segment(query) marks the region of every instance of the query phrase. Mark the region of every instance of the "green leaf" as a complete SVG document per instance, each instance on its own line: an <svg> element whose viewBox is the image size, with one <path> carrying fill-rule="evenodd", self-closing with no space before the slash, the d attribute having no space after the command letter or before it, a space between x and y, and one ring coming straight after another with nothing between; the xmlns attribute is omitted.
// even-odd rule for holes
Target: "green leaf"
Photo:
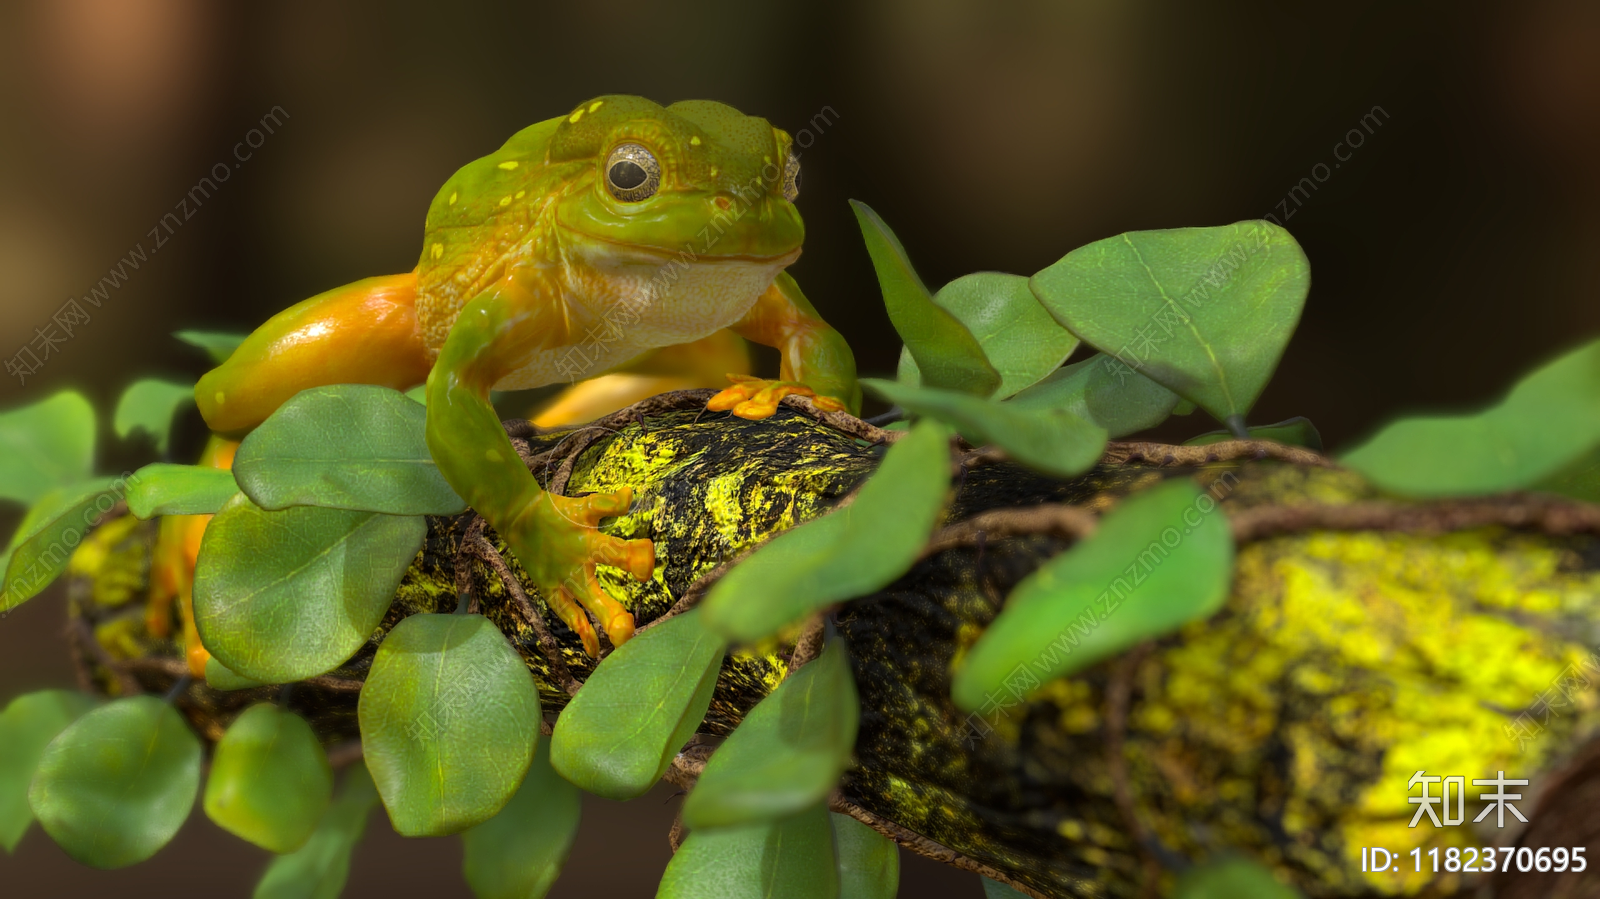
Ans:
<svg viewBox="0 0 1600 899"><path fill-rule="evenodd" d="M1047 563L1016 586L998 616L973 646L955 674L951 693L956 704L968 712L984 706L991 695L1005 688L1017 702L1041 682L1080 671L1094 663L1217 611L1228 596L1234 544L1225 516L1217 511L1215 501L1184 477L1132 495L1104 516L1095 533Z"/></svg>
<svg viewBox="0 0 1600 899"><path fill-rule="evenodd" d="M224 665L239 675L267 683L287 683L322 674L343 662L370 637L390 605L404 573L421 547L426 531L425 519L305 506L276 512L263 511L241 495L230 501L206 527L196 568L193 595L196 623L205 646Z"/></svg>
<svg viewBox="0 0 1600 899"><path fill-rule="evenodd" d="M233 691L264 686L263 682L241 676L221 664L214 656L207 660L205 672L205 679L208 687L222 691Z"/></svg>
<svg viewBox="0 0 1600 899"><path fill-rule="evenodd" d="M1526 488L1555 475L1600 446L1600 339L1562 355L1524 377L1502 401L1474 415L1408 417L1390 424L1366 442L1343 455L1341 461L1384 490L1416 496L1485 494Z"/></svg>
<svg viewBox="0 0 1600 899"><path fill-rule="evenodd" d="M855 740L860 709L846 651L841 640L833 639L818 658L789 676L767 697L757 704L710 759L682 809L683 824L692 829L748 824L788 817L826 798L849 763Z"/></svg>
<svg viewBox="0 0 1600 899"><path fill-rule="evenodd" d="M542 714L536 686L525 663L492 622L480 615L417 614L401 620L381 643L359 698L358 713L364 756L396 831L404 836L433 836L458 832L494 817L515 792L530 764Z"/></svg>
<svg viewBox="0 0 1600 899"><path fill-rule="evenodd" d="M838 899L839 877L828 810L820 803L797 815L775 822L690 832L669 863L657 893L657 899L744 899L755 896L765 899Z"/></svg>
<svg viewBox="0 0 1600 899"><path fill-rule="evenodd" d="M1024 894L1008 885L984 877L980 877L984 891L985 899L1028 899ZM1233 899L1252 899L1241 895Z"/></svg>
<svg viewBox="0 0 1600 899"><path fill-rule="evenodd" d="M1269 870L1254 862L1240 858L1230 858L1195 866L1180 876L1173 892L1174 899L1296 899L1301 896L1300 892L1278 881Z"/></svg>
<svg viewBox="0 0 1600 899"><path fill-rule="evenodd" d="M426 407L426 395L427 389L425 384L411 388L404 392L404 396L409 399Z"/></svg>
<svg viewBox="0 0 1600 899"><path fill-rule="evenodd" d="M707 626L732 641L752 642L768 636L817 609L878 590L902 576L914 562L942 514L950 485L949 431L935 422L922 422L889 449L882 462L848 506L779 534L719 579L701 605Z"/></svg>
<svg viewBox="0 0 1600 899"><path fill-rule="evenodd" d="M559 875L577 832L581 807L580 790L554 772L549 763L548 741L540 741L525 779L515 795L495 817L463 833L463 875L478 899L540 899L546 895Z"/></svg>
<svg viewBox="0 0 1600 899"><path fill-rule="evenodd" d="M395 390L369 385L341 385L304 390L288 401L241 442L232 467L240 487L262 508L275 509L307 505L404 515L452 515L464 511L467 505L451 488L434 463L425 439L426 409Z"/></svg>
<svg viewBox="0 0 1600 899"><path fill-rule="evenodd" d="M130 385L120 397L114 413L114 431L120 439L127 439L136 431L144 431L152 437L159 452L165 454L169 447L173 421L180 408L194 402L193 384L176 383L157 379L141 379Z"/></svg>
<svg viewBox="0 0 1600 899"><path fill-rule="evenodd" d="M884 380L862 379L860 385L914 414L948 423L975 445L998 445L1015 461L1054 477L1071 477L1088 470L1100 457L1107 439L1106 430L1072 413L1061 409L1023 407L930 388L919 388Z"/></svg>
<svg viewBox="0 0 1600 899"><path fill-rule="evenodd" d="M1247 428L1251 440L1268 440L1287 445L1300 446L1321 452L1323 448L1320 434L1310 420L1304 417L1296 417L1274 424ZM1183 445L1206 445L1237 439L1231 432L1223 430L1204 433L1185 441Z"/></svg>
<svg viewBox="0 0 1600 899"><path fill-rule="evenodd" d="M85 714L61 733L46 749L29 792L29 802L45 830L74 859L97 868L118 868L146 860L171 840L189 814L199 789L201 745L180 714L158 697L140 696L116 700Z"/></svg>
<svg viewBox="0 0 1600 899"><path fill-rule="evenodd" d="M1596 449L1563 469L1533 485L1531 489L1560 494L1591 503L1600 504L1600 446Z"/></svg>
<svg viewBox="0 0 1600 899"><path fill-rule="evenodd" d="M46 690L15 697L0 714L0 845L8 853L14 851L34 817L27 798L29 787L47 745L68 726L94 706L93 700L85 694L62 690Z"/></svg>
<svg viewBox="0 0 1600 899"><path fill-rule="evenodd" d="M560 715L551 738L550 763L561 776L585 790L609 799L629 799L644 794L661 778L680 749L694 733L708 710L726 643L701 625L701 611L695 609L642 631L605 658Z"/></svg>
<svg viewBox="0 0 1600 899"><path fill-rule="evenodd" d="M216 746L204 796L204 810L213 822L236 836L275 853L286 853L301 847L312 834L329 805L334 779L325 751L304 718L266 702L247 708L230 726Z"/></svg>
<svg viewBox="0 0 1600 899"><path fill-rule="evenodd" d="M37 403L0 414L0 497L31 505L51 491L85 481L91 477L96 430L94 410L88 400L75 391L63 391Z"/></svg>
<svg viewBox="0 0 1600 899"><path fill-rule="evenodd" d="M60 489L40 498L23 519L8 548L4 584L0 591L0 612L14 608L47 588L66 567L72 551L104 513L114 507L122 482L116 479L104 478Z"/></svg>
<svg viewBox="0 0 1600 899"><path fill-rule="evenodd" d="M221 332L195 330L175 331L172 336L183 342L204 350L215 364L220 364L226 361L237 347L249 335L241 333Z"/></svg>
<svg viewBox="0 0 1600 899"><path fill-rule="evenodd" d="M338 899L347 880L352 852L363 833L371 811L378 800L378 795L366 767L358 762L349 769L339 790L312 835L302 847L292 853L275 858L254 891L252 899Z"/></svg>
<svg viewBox="0 0 1600 899"><path fill-rule="evenodd" d="M898 891L899 861L898 847L894 842L848 815L831 813L840 884L839 899L895 899Z"/></svg>
<svg viewBox="0 0 1600 899"><path fill-rule="evenodd" d="M1309 263L1290 233L1266 221L1247 221L1219 227L1130 232L1081 247L1032 277L1034 293L1058 321L1096 348L1113 355L1222 420L1247 413L1267 383L1297 323L1310 284Z"/></svg>
<svg viewBox="0 0 1600 899"><path fill-rule="evenodd" d="M140 519L172 515L214 514L240 491L231 471L204 466L153 463L138 470L130 480L126 498L129 510Z"/></svg>
<svg viewBox="0 0 1600 899"><path fill-rule="evenodd" d="M1108 437L1115 438L1153 427L1166 419L1180 401L1178 396L1109 355L1097 354L1089 359L1060 369L1042 381L1012 398L1008 403L1018 408L1035 409L1062 409L1108 431Z"/></svg>
<svg viewBox="0 0 1600 899"><path fill-rule="evenodd" d="M899 240L877 214L866 204L851 200L879 281L887 311L893 325L917 365L923 383L929 386L985 396L991 395L1001 385L1001 375L990 363L978 341L954 314L935 303L911 264Z"/></svg>
<svg viewBox="0 0 1600 899"><path fill-rule="evenodd" d="M1009 397L1055 371L1080 343L1077 337L1057 324L1032 293L1027 277L995 272L980 272L960 277L946 285L933 298L934 303L952 313L978 341L984 354L1002 378L993 398ZM897 380L915 386L921 385L920 371L908 347L901 348Z"/></svg>

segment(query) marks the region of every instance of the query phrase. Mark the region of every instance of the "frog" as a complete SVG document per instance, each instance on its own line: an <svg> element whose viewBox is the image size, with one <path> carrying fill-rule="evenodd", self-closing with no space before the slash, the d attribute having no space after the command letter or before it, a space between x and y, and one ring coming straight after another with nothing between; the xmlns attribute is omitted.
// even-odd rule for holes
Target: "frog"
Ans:
<svg viewBox="0 0 1600 899"><path fill-rule="evenodd" d="M859 412L861 399L851 347L822 317L787 270L800 256L805 230L798 209L799 155L788 132L717 101L689 100L663 106L640 96L605 94L515 133L499 149L456 170L435 195L426 214L420 259L412 272L368 278L317 295L279 312L245 338L228 358L197 381L194 397L209 428L223 439L238 440L301 390L333 384L373 384L402 391L424 386L427 446L444 479L501 536L549 608L598 657L601 632L618 647L636 630L633 615L598 582L596 566L611 566L642 582L656 573L655 547L649 538L622 539L601 532L601 524L633 507L632 487L568 498L543 489L516 452L491 402L491 391L570 385L537 424L586 420L653 395L663 386L720 386L705 408L755 420L770 417L787 396L803 396L823 412ZM776 348L781 358L777 379L750 375L746 341Z"/></svg>

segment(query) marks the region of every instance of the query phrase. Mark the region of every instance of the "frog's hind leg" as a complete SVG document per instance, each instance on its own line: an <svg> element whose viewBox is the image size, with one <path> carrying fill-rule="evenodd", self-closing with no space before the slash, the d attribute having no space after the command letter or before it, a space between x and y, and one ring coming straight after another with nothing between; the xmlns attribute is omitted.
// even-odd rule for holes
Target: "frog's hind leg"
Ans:
<svg viewBox="0 0 1600 899"><path fill-rule="evenodd" d="M721 388L727 384L727 374L748 375L752 368L747 342L729 330L722 330L700 340L650 351L607 373L575 384L555 396L530 416L534 424L545 427L590 421L652 396L671 391L698 388Z"/></svg>
<svg viewBox="0 0 1600 899"><path fill-rule="evenodd" d="M202 415L213 431L237 437L258 425L288 399L306 388L345 383L373 384L403 390L426 382L433 359L416 325L415 272L398 275L369 278L318 295L284 310L250 334L225 362L201 378L194 393Z"/></svg>

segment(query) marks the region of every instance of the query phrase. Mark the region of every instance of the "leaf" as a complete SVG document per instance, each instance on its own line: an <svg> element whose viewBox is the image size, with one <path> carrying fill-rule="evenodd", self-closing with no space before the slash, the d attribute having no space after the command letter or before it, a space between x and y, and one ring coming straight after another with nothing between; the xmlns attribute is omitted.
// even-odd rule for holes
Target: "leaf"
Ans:
<svg viewBox="0 0 1600 899"><path fill-rule="evenodd" d="M204 796L204 810L215 824L245 840L275 853L286 853L301 847L314 831L329 805L334 779L325 751L304 718L266 702L249 707L232 723L215 748Z"/></svg>
<svg viewBox="0 0 1600 899"><path fill-rule="evenodd" d="M561 776L585 790L608 799L629 799L644 794L661 778L679 750L695 732L708 709L726 643L702 626L700 610L693 610L643 630L604 659L558 718L551 738L550 763Z"/></svg>
<svg viewBox="0 0 1600 899"><path fill-rule="evenodd" d="M952 426L974 445L998 445L1015 461L1046 474L1058 477L1071 477L1089 469L1100 457L1107 439L1107 431L1068 411L1017 406L929 388L919 388L877 379L862 379L860 385L914 414L942 421Z"/></svg>
<svg viewBox="0 0 1600 899"><path fill-rule="evenodd" d="M866 204L850 200L873 263L891 322L918 366L922 382L928 386L989 397L1000 385L1002 376L990 363L978 341L955 315L935 303L911 264L899 240L877 214Z"/></svg>
<svg viewBox="0 0 1600 899"><path fill-rule="evenodd" d="M1302 894L1278 881L1269 870L1254 862L1240 858L1230 858L1196 866L1183 873L1179 878L1173 893L1174 899L1296 899Z"/></svg>
<svg viewBox="0 0 1600 899"><path fill-rule="evenodd" d="M1113 355L1222 420L1247 413L1267 383L1297 323L1310 284L1309 263L1289 232L1265 221L1247 221L1219 227L1130 232L1081 247L1032 277L1031 288L1059 322L1098 349Z"/></svg>
<svg viewBox="0 0 1600 899"><path fill-rule="evenodd" d="M1274 424L1247 428L1251 440L1268 440L1287 445L1300 446L1321 452L1323 448L1320 434L1310 420L1304 417L1296 417ZM1205 433L1185 441L1183 445L1206 445L1237 439L1230 431L1219 430Z"/></svg>
<svg viewBox="0 0 1600 899"><path fill-rule="evenodd" d="M522 786L495 817L463 833L463 872L477 899L540 899L546 895L560 873L578 829L581 807L580 790L554 772L549 763L548 741L540 741Z"/></svg>
<svg viewBox="0 0 1600 899"><path fill-rule="evenodd" d="M253 899L338 899L347 880L352 852L363 833L378 796L372 780L364 764L357 762L347 771L338 794L328 808L312 835L302 847L292 853L274 858L254 892Z"/></svg>
<svg viewBox="0 0 1600 899"><path fill-rule="evenodd" d="M63 730L94 706L93 700L85 694L62 690L44 690L15 697L0 714L0 845L8 853L14 851L34 817L28 802L28 789L47 745Z"/></svg>
<svg viewBox="0 0 1600 899"><path fill-rule="evenodd" d="M421 547L426 531L425 519L305 506L277 512L263 511L241 495L230 501L206 527L196 567L193 594L196 623L204 645L225 667L242 676L267 683L288 683L324 673L343 662L370 637L390 605L404 573Z"/></svg>
<svg viewBox="0 0 1600 899"><path fill-rule="evenodd" d="M180 408L194 402L193 384L184 384L155 379L141 379L131 384L121 395L114 413L114 431L120 439L128 439L134 432L142 430L149 434L155 442L158 452L165 454L169 447L173 421Z"/></svg>
<svg viewBox="0 0 1600 899"><path fill-rule="evenodd" d="M978 341L984 355L1001 376L1001 383L993 396L999 400L1034 384L1059 367L1079 344L1077 337L1057 324L1032 293L1027 277L995 272L981 272L963 276L947 284L933 298L934 303L952 313ZM915 386L921 385L920 372L908 347L901 348L897 380Z"/></svg>
<svg viewBox="0 0 1600 899"><path fill-rule="evenodd" d="M117 492L122 488L119 480L104 478L60 489L39 499L20 524L8 550L4 583L0 591L0 611L6 611L19 605L47 588L66 567L74 549L103 514L115 506Z"/></svg>
<svg viewBox="0 0 1600 899"><path fill-rule="evenodd" d="M1029 409L1062 409L1106 430L1112 439L1153 427L1166 419L1180 401L1177 395L1107 354L1097 354L1089 359L1060 369L1042 381L1012 398L1008 405Z"/></svg>
<svg viewBox="0 0 1600 899"><path fill-rule="evenodd" d="M264 686L263 682L241 676L222 665L215 657L207 658L205 677L207 686L220 691L233 691Z"/></svg>
<svg viewBox="0 0 1600 899"><path fill-rule="evenodd" d="M881 589L904 574L914 562L943 512L950 481L949 431L937 423L923 422L894 444L850 505L779 534L733 568L714 585L701 605L707 627L734 641L751 642L764 638L819 608Z"/></svg>
<svg viewBox="0 0 1600 899"><path fill-rule="evenodd" d="M516 791L529 766L542 715L536 686L527 666L494 624L482 615L417 614L401 620L380 644L360 695L358 713L364 756L396 831L405 836L433 836L458 832L494 817Z"/></svg>
<svg viewBox="0 0 1600 899"><path fill-rule="evenodd" d="M426 406L426 384L411 388L404 392L405 397L421 405Z"/></svg>
<svg viewBox="0 0 1600 899"><path fill-rule="evenodd" d="M980 876L981 881L984 892L985 899L1028 899L1024 894L1008 885ZM1250 899L1252 897L1240 896L1233 899Z"/></svg>
<svg viewBox="0 0 1600 899"><path fill-rule="evenodd" d="M1343 455L1341 461L1386 491L1415 496L1486 494L1525 488L1553 476L1600 446L1600 340L1594 340L1541 366L1518 382L1502 401L1475 414L1405 418L1390 424L1364 443Z"/></svg>
<svg viewBox="0 0 1600 899"><path fill-rule="evenodd" d="M0 498L31 504L54 490L86 481L91 477L96 432L95 413L89 401L76 391L63 391L37 403L0 414Z"/></svg>
<svg viewBox="0 0 1600 899"><path fill-rule="evenodd" d="M859 707L846 650L840 640L833 639L818 658L787 677L770 695L758 703L712 756L681 810L684 824L691 829L712 828L769 821L792 815L826 798L849 762L856 735Z"/></svg>
<svg viewBox="0 0 1600 899"><path fill-rule="evenodd" d="M840 884L839 899L895 899L898 891L899 853L895 843L866 825L847 815L831 813Z"/></svg>
<svg viewBox="0 0 1600 899"><path fill-rule="evenodd" d="M1103 517L1095 533L1047 563L1016 586L998 616L958 664L952 688L953 700L965 711L977 710L1004 687L1019 702L1037 683L1080 671L1092 664L1218 610L1228 596L1233 555L1232 536L1225 517L1191 479L1176 479L1130 496Z"/></svg>
<svg viewBox="0 0 1600 899"><path fill-rule="evenodd" d="M153 463L140 468L130 479L126 498L129 510L139 519L173 515L214 514L240 491L231 471L206 466Z"/></svg>
<svg viewBox="0 0 1600 899"><path fill-rule="evenodd" d="M746 899L755 895L767 899L836 899L839 895L839 879L828 810L820 803L797 815L774 822L691 832L670 861L657 892L657 899Z"/></svg>
<svg viewBox="0 0 1600 899"><path fill-rule="evenodd" d="M1600 446L1574 463L1533 485L1531 489L1560 494L1591 503L1600 504Z"/></svg>
<svg viewBox="0 0 1600 899"><path fill-rule="evenodd" d="M220 364L226 361L237 347L249 335L240 333L193 330L175 331L172 336L183 342L204 350L215 364Z"/></svg>
<svg viewBox="0 0 1600 899"><path fill-rule="evenodd" d="M115 700L82 716L47 746L29 792L29 801L43 828L75 860L97 868L118 868L146 860L171 840L188 816L199 789L201 745L178 711L155 696L140 696Z"/></svg>
<svg viewBox="0 0 1600 899"><path fill-rule="evenodd" d="M341 385L308 389L298 393L241 442L232 467L241 488L262 508L274 510L306 505L405 515L452 515L465 511L466 505L445 480L433 460L426 442L426 409L395 390L369 385Z"/></svg>

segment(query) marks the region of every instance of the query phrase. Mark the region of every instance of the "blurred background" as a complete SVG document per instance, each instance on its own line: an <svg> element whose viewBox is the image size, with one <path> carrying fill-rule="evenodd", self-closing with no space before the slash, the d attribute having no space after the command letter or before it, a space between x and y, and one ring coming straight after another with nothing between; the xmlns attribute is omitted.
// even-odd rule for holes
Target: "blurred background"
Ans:
<svg viewBox="0 0 1600 899"><path fill-rule="evenodd" d="M227 4L179 0L56 0L0 5L0 355L36 370L0 380L0 409L36 401L70 385L108 409L125 383L142 375L199 376L205 359L167 336L179 327L246 331L296 300L361 277L409 270L418 259L425 207L450 173L523 127L606 92L720 100L816 139L802 154L806 256L792 269L825 317L847 336L865 373L891 373L898 351L846 198L869 201L897 231L930 287L984 269L1030 274L1084 243L1128 230L1221 224L1275 214L1312 259L1313 287L1301 326L1251 422L1308 415L1335 450L1400 412L1482 404L1534 363L1600 330L1600 4L1538 0L1514 4L975 2L936 0L558 4L318 2ZM267 857L195 816L175 842L147 864L111 874L77 867L35 828L0 870L5 895L247 896ZM650 896L669 854L665 836L679 800L665 789L628 805L594 801L556 896ZM378 815L356 857L347 896L464 896L457 840L401 841ZM0 621L0 696L70 681L58 587ZM980 897L976 877L908 857L901 895ZM149 447L102 440L102 467L113 472L148 459ZM99 286L104 299L62 339L63 306ZM1159 434L1177 440L1216 426L1199 415L1170 421ZM191 412L187 447L197 446L201 425Z"/></svg>

